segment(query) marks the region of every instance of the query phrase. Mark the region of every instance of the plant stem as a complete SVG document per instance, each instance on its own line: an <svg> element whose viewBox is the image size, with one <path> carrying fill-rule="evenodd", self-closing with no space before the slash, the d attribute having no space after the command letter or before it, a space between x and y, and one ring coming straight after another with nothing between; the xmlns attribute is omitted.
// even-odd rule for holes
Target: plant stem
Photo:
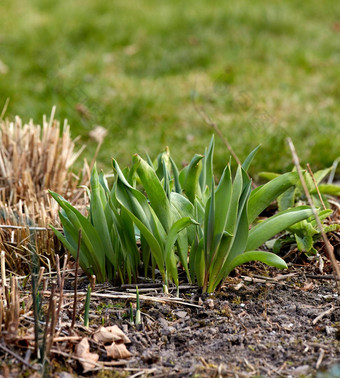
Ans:
<svg viewBox="0 0 340 378"><path fill-rule="evenodd" d="M89 326L89 311L90 307L91 291L91 285L88 285L87 293L86 298L85 304L84 321L84 327L88 328Z"/></svg>
<svg viewBox="0 0 340 378"><path fill-rule="evenodd" d="M340 270L336 259L334 255L334 248L330 243L328 238L324 230L320 219L309 192L304 178L301 169L298 156L296 152L295 147L291 139L292 138L287 138L288 143L292 154L293 160L300 178L301 183L305 193L306 197L311 208L324 242L329 257L333 267L333 273L335 277L337 287L339 296L338 295L338 300L340 300Z"/></svg>
<svg viewBox="0 0 340 378"><path fill-rule="evenodd" d="M75 274L74 293L74 298L73 309L72 318L71 329L73 329L75 324L76 311L77 301L77 291L78 273L79 261L80 249L82 233L81 228L78 233L78 239L77 254L76 261Z"/></svg>

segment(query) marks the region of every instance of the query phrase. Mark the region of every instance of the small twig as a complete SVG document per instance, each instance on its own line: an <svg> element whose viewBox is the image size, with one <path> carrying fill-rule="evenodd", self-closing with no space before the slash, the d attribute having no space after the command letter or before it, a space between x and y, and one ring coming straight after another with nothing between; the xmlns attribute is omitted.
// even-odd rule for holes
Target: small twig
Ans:
<svg viewBox="0 0 340 378"><path fill-rule="evenodd" d="M13 351L8 348L4 345L0 343L0 348L2 349L6 352L10 354L23 364L31 369L35 370L39 370L39 368L35 367L30 364L17 354Z"/></svg>
<svg viewBox="0 0 340 378"><path fill-rule="evenodd" d="M75 272L74 292L74 300L72 318L71 329L75 328L74 327L76 314L77 298L77 292L78 276L79 262L80 248L81 244L82 230L80 229L78 233L78 239L77 252Z"/></svg>
<svg viewBox="0 0 340 378"><path fill-rule="evenodd" d="M201 107L200 108L194 100L193 104L196 111L203 121L215 131L222 141L226 147L237 163L238 165L242 165L240 160L234 151L232 147L221 131L217 125L204 111Z"/></svg>
<svg viewBox="0 0 340 378"><path fill-rule="evenodd" d="M320 201L322 205L324 210L326 210L326 206L325 205L319 189L318 185L316 181L313 173L310 167L310 165L311 164L307 163L307 168L310 174L314 184L316 190Z"/></svg>
<svg viewBox="0 0 340 378"><path fill-rule="evenodd" d="M60 258L58 254L56 256L56 266L57 278L57 282L59 289L60 291L61 289L61 279L60 262Z"/></svg>
<svg viewBox="0 0 340 378"><path fill-rule="evenodd" d="M44 362L47 356L47 339L50 328L51 334L52 332L52 327L53 326L49 327L50 323L52 326L53 308L53 302L55 291L55 284L52 284L50 297L49 300L49 305L46 317L44 334L43 338L42 351L42 363ZM51 318L51 323L50 321ZM53 335L52 338L53 340Z"/></svg>
<svg viewBox="0 0 340 378"><path fill-rule="evenodd" d="M54 231L50 228L46 227L32 227L12 225L0 225L0 229L27 229L25 230L29 229L31 231ZM55 228L59 231L61 231L64 229L60 228Z"/></svg>
<svg viewBox="0 0 340 378"><path fill-rule="evenodd" d="M60 337L55 337L53 338L53 342L57 342L72 341L80 341L82 338L82 336L58 336Z"/></svg>
<svg viewBox="0 0 340 378"><path fill-rule="evenodd" d="M161 303L173 303L186 306L198 308L203 308L203 306L198 305L184 301L179 298L157 297L153 297L144 295L140 295L140 300ZM92 293L91 296L94 297L105 298L110 299L135 300L137 295L127 293L123 294L117 293L118 294L108 293ZM82 297L86 296L87 292L77 292L77 297L83 296ZM64 297L68 297L73 296L74 298L74 293L64 293ZM47 295L50 294L50 291L45 291L41 294Z"/></svg>
<svg viewBox="0 0 340 378"><path fill-rule="evenodd" d="M39 287L43 278L44 273L45 269L45 267L40 267L39 272L37 284L38 288ZM47 274L49 274L48 272Z"/></svg>
<svg viewBox="0 0 340 378"><path fill-rule="evenodd" d="M103 142L103 140L100 140L97 145L97 147L95 151L95 153L92 160L90 164L90 170L91 172L93 168L96 161L96 159L97 157Z"/></svg>
<svg viewBox="0 0 340 378"><path fill-rule="evenodd" d="M323 280L328 280L337 279L337 277L333 277L335 276L330 274L322 275L318 275L306 274L306 276L307 278Z"/></svg>
<svg viewBox="0 0 340 378"><path fill-rule="evenodd" d="M5 287L6 285L6 276L5 259L5 251L1 251L1 272L2 286Z"/></svg>
<svg viewBox="0 0 340 378"><path fill-rule="evenodd" d="M47 345L45 354L46 358L49 354L52 346L54 337L58 318L57 320L56 298L54 298L52 299L51 308L51 319L50 332L50 336Z"/></svg>
<svg viewBox="0 0 340 378"><path fill-rule="evenodd" d="M59 355L72 359L77 360L81 362L89 362L87 359L79 357L75 356L77 355L67 353L60 350L55 349L51 349L50 352L55 354ZM100 367L104 366L102 364L91 361L90 363L94 365L95 366Z"/></svg>
<svg viewBox="0 0 340 378"><path fill-rule="evenodd" d="M130 378L136 378L143 375L145 376L149 376L150 375L158 369L154 368L152 369L148 369L142 370L130 376Z"/></svg>
<svg viewBox="0 0 340 378"><path fill-rule="evenodd" d="M320 354L316 364L315 369L318 370L323 360L325 354L325 350L321 348L320 349Z"/></svg>
<svg viewBox="0 0 340 378"><path fill-rule="evenodd" d="M58 321L60 313L63 303L64 281L65 282L66 269L68 258L68 254L66 254L64 258L63 269L63 271L62 276L60 280L59 293L59 300L57 312L56 317ZM59 257L57 254L57 256L59 262Z"/></svg>
<svg viewBox="0 0 340 378"><path fill-rule="evenodd" d="M336 307L332 306L331 308L325 311L320 314L313 320L312 324L314 325L325 316L330 314L336 309L338 309L338 307Z"/></svg>
<svg viewBox="0 0 340 378"><path fill-rule="evenodd" d="M1 267L1 278L3 291L0 300L3 301L3 307L6 306L7 301L6 296L6 290L7 286L6 281L6 275L5 256L5 251L1 251L1 259L0 263ZM1 322L0 325L1 327Z"/></svg>
<svg viewBox="0 0 340 378"><path fill-rule="evenodd" d="M337 261L334 255L334 248L330 243L328 238L324 230L321 222L309 192L304 178L301 169L298 156L296 152L295 147L291 139L292 138L287 138L288 143L292 154L293 160L300 178L301 183L305 193L306 197L311 208L319 229L321 233L329 257L333 267L333 272L335 276L338 292L338 300L340 300L340 269L338 265Z"/></svg>

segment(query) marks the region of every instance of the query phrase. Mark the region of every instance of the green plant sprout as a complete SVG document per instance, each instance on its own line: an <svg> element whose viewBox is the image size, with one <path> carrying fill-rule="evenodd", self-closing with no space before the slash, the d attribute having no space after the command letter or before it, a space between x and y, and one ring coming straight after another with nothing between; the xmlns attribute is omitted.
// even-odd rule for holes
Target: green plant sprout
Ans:
<svg viewBox="0 0 340 378"><path fill-rule="evenodd" d="M89 313L91 298L91 294L92 290L91 285L88 285L86 297L84 309L84 327L87 328L89 327Z"/></svg>
<svg viewBox="0 0 340 378"><path fill-rule="evenodd" d="M295 244L300 252L304 252L309 257L317 255L317 251L314 247L314 243L321 238L321 233L318 229L314 216L299 222L287 228L286 232L279 237L269 241L267 245L272 248L274 253L278 254L285 245ZM324 221L333 213L328 202L329 196L336 196L340 195L340 186L335 184L322 184L322 182L332 170L332 166L314 173L315 184L313 178L309 172L305 171L304 175L307 187L310 193L315 206L321 208L325 206L326 208L319 212L320 219L323 223L323 229L325 233L333 232L340 228L340 224L334 223L328 224ZM280 195L277 199L278 209L282 211L292 208L298 204L302 204L306 203L305 194L299 180L296 185L292 186ZM259 175L266 179L272 179L281 175L270 172L263 172ZM321 195L321 200L319 197L319 192ZM296 171L294 167L293 171Z"/></svg>
<svg viewBox="0 0 340 378"><path fill-rule="evenodd" d="M214 143L213 137L204 155L195 155L187 167L179 170L170 155L169 149L158 155L155 164L148 155L146 160L136 154L131 167L121 170L117 161L113 159L115 182L110 190L103 174L98 175L95 165L91 177L91 186L89 190L90 204L88 216L84 216L58 194L50 192L61 207L60 217L64 230L64 234L54 229L57 236L75 257L79 228L83 233L80 255L80 266L89 274L96 274L99 281L118 279L122 282L136 280L139 264L143 264L145 277L149 274L150 267L154 279L156 267L162 276L165 292L168 292L169 282L173 282L179 291L179 269L184 271L189 282L196 281L204 292L213 292L235 267L250 261L260 261L278 268L286 268L285 262L275 254L255 250L275 235L310 217L312 213L310 207L302 206L286 209L263 221L257 221L258 216L279 196L297 186L299 176L294 171L277 177L252 191L247 171L258 148L251 152L242 165L238 167L233 179L229 162L216 186L213 169ZM141 253L137 250L136 239L140 239Z"/></svg>

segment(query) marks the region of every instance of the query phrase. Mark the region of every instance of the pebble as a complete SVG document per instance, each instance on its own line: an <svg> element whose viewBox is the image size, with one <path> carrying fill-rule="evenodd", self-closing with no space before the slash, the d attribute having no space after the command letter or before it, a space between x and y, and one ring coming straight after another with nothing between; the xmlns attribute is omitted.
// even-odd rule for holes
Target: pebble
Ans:
<svg viewBox="0 0 340 378"><path fill-rule="evenodd" d="M176 311L176 315L179 319L183 319L189 314L185 311L178 311L177 313Z"/></svg>
<svg viewBox="0 0 340 378"><path fill-rule="evenodd" d="M218 333L218 328L214 327L211 327L209 330L212 335L214 335Z"/></svg>
<svg viewBox="0 0 340 378"><path fill-rule="evenodd" d="M325 326L325 330L327 335L329 336L336 332L336 329L332 327L329 326Z"/></svg>
<svg viewBox="0 0 340 378"><path fill-rule="evenodd" d="M168 327L168 321L165 319L160 317L158 320L161 327L166 328Z"/></svg>
<svg viewBox="0 0 340 378"><path fill-rule="evenodd" d="M302 366L295 368L292 372L293 375L296 376L303 376L307 375L310 368L309 365L302 365Z"/></svg>
<svg viewBox="0 0 340 378"><path fill-rule="evenodd" d="M74 375L67 372L61 372L58 376L58 378L73 378L74 376Z"/></svg>

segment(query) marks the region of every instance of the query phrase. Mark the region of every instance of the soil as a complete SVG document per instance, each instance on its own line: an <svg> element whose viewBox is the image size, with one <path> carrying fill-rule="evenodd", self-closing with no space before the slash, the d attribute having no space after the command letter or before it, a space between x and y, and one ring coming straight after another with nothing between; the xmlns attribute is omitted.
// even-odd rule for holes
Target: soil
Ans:
<svg viewBox="0 0 340 378"><path fill-rule="evenodd" d="M335 377L340 376L337 366L340 362L340 310L335 281L326 262L325 272L322 276L315 265L292 265L283 273L260 264L244 266L214 295L201 295L197 288L186 285L181 286L181 302L163 294L160 285L141 284L139 289L141 297L142 324L138 327L130 324L130 303L135 301L125 298L129 294L134 299L133 287L116 288L105 285L98 285L92 294L89 329L82 328L79 316L73 334L69 329L72 308L71 291L65 290L65 307L61 314L63 327L59 335L75 335L89 337L91 352L97 352L108 370L95 368L84 374L82 366L75 356L75 345L80 341L54 342L44 376L57 376L65 378L72 376L103 376L204 377L210 376L251 377L255 376L272 377L297 377L314 376L332 368L333 372L324 377ZM133 354L131 358L113 362L107 356L104 348L93 341L91 334L101 325L107 326L118 325L131 341L126 348ZM11 355L0 349L0 359L4 376L39 376ZM26 343L18 342L7 347L24 358L28 349ZM83 314L84 299L78 301L77 308Z"/></svg>
<svg viewBox="0 0 340 378"><path fill-rule="evenodd" d="M201 296L196 292L185 294L186 299L195 303L203 302L203 308L195 308L157 304L143 304L143 312L147 314L144 319L144 330L137 332L130 328L128 334L132 341L130 349L134 356L128 363L129 368L150 368L155 376L224 376L248 377L253 376L300 376L315 375L317 370L327 369L340 361L340 308L336 307L337 295L333 281L308 278L293 267L285 280L277 281L263 280L258 283L248 283L243 280L235 279L233 284L228 284L215 296Z"/></svg>

